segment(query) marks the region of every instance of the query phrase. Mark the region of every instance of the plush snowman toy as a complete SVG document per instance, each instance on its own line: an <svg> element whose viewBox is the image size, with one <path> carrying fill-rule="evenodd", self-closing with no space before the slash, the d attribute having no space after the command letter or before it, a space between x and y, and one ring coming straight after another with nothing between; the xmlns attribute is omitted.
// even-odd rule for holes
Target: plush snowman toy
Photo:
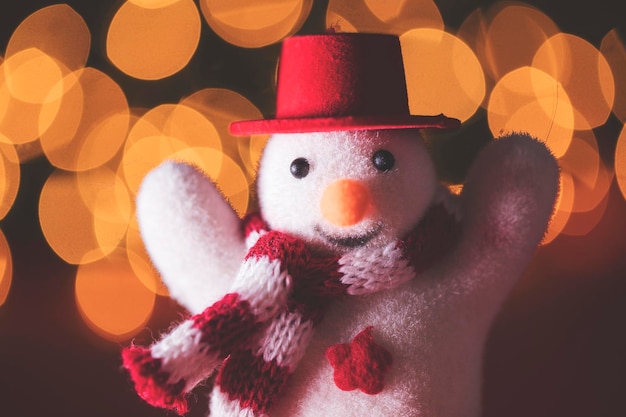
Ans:
<svg viewBox="0 0 626 417"><path fill-rule="evenodd" d="M192 314L150 347L129 346L122 355L138 394L152 405L187 412L186 394L213 375L210 416L401 416L476 417L480 415L483 348L490 324L542 238L557 193L558 169L554 159L541 143L523 134L512 134L489 144L475 160L460 196L452 195L439 183L420 129L453 129L459 122L444 116L409 116L401 52L397 36L370 34L329 34L293 37L284 41L279 75L276 118L233 123L233 134L271 133L260 164L257 183L260 212L239 219L214 185L200 171L184 163L166 162L147 176L138 195L137 214L146 248L173 296Z"/></svg>

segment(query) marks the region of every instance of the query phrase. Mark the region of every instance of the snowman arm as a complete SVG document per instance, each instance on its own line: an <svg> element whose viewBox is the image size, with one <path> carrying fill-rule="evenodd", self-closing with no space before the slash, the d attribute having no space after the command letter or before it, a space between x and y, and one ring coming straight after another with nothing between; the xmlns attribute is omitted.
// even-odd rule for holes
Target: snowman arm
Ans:
<svg viewBox="0 0 626 417"><path fill-rule="evenodd" d="M137 217L142 238L148 253L172 297L192 313L197 313L223 296L231 285L246 249L240 220L213 183L197 169L184 163L167 161L153 170L145 177L137 197Z"/></svg>
<svg viewBox="0 0 626 417"><path fill-rule="evenodd" d="M150 347L131 346L122 350L123 366L127 369L139 396L153 406L175 410L182 414L187 411L186 396L197 384L208 376L226 357L234 352L251 348L253 340L265 324L273 320L286 305L291 289L292 280L287 270L289 260L294 258L289 251L295 247L289 244L289 239L277 233L269 232L260 238L250 251L243 263L229 293L202 312L184 321ZM284 242L287 250L283 251Z"/></svg>
<svg viewBox="0 0 626 417"><path fill-rule="evenodd" d="M469 173L461 195L461 205L463 212L462 234L459 243L445 267L446 276L455 277L448 290L461 293L480 291L485 298L500 302L512 287L532 257L545 233L553 208L558 189L559 170L556 161L544 144L526 134L512 134L490 143L478 156Z"/></svg>

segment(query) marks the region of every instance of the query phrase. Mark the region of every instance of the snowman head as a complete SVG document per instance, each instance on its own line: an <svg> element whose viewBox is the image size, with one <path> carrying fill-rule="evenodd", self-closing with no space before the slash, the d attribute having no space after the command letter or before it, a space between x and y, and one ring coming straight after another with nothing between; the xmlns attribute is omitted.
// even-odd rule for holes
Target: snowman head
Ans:
<svg viewBox="0 0 626 417"><path fill-rule="evenodd" d="M406 234L420 219L432 200L437 184L434 167L427 148L416 130L343 130L326 132L274 134L269 140L260 165L257 185L260 206L265 219L271 228L298 236L317 248L341 252L361 247L383 245Z"/></svg>
<svg viewBox="0 0 626 417"><path fill-rule="evenodd" d="M451 129L459 126L459 121L442 115L416 115L410 114L401 47L398 36L386 34L358 33L329 33L317 35L294 36L283 41L278 74L275 117L269 119L237 121L229 126L233 135L272 134L261 162L258 181L259 200L264 217L272 228L292 233L323 249L345 251L360 247L384 244L407 233L419 220L430 203L436 186L435 175L429 154L419 135L420 129Z"/></svg>

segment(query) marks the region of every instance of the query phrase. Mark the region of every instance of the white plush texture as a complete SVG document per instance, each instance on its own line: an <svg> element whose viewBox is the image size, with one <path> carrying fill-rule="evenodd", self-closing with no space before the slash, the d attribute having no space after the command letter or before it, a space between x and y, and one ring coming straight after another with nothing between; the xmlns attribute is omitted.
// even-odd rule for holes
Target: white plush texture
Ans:
<svg viewBox="0 0 626 417"><path fill-rule="evenodd" d="M171 296L193 313L198 313L223 296L232 283L246 251L243 233L240 229L238 217L214 185L199 171L193 167L182 163L167 161L149 173L143 182L137 197L137 216L141 233L146 249L169 291Z"/></svg>
<svg viewBox="0 0 626 417"><path fill-rule="evenodd" d="M271 228L290 232L315 246L328 249L328 243L315 232L316 225L327 234L336 237L358 236L366 233L382 224L382 233L368 243L370 247L384 245L405 234L416 224L432 200L436 187L434 167L423 142L415 131L349 131L301 134L281 134L272 136L262 157L258 180L258 191L261 210ZM358 224L348 227L338 227L325 220L320 211L321 196L326 186L336 180L346 178L360 181L367 185L374 200L375 213ZM370 161L375 152L381 149L389 150L395 157L395 166L390 172L380 173ZM310 166L309 174L303 179L294 178L289 170L292 161L300 157L308 159ZM331 247L336 251L343 251L343 248Z"/></svg>
<svg viewBox="0 0 626 417"><path fill-rule="evenodd" d="M558 169L554 159L541 143L519 134L491 142L475 160L460 198L440 193L437 186L434 168L424 143L413 131L367 131L274 135L268 143L259 170L258 191L263 214L272 228L300 236L318 250L336 252L357 259L359 253L332 245L316 233L316 227L329 235L342 237L360 235L383 223L383 232L367 244L368 251L385 246L412 229L433 201L443 199L462 222L461 240L445 260L414 279L394 288L365 296L350 296L334 304L317 331L271 417L337 416L478 417L481 411L482 360L485 340L494 317L533 254L544 233L557 192ZM207 180L200 179L198 174L175 165L159 169L144 187L152 190L138 211L143 234L150 253L174 296L194 312L207 306L226 291L228 280L234 278L244 253L244 242L236 230L236 219ZM330 345L348 342L365 327L372 325L375 341L390 351L394 359L382 392L376 395L340 391L333 382L332 369L322 353ZM325 186L340 178L353 178L368 184L377 210L361 223L344 229L324 221L318 204ZM371 157L380 148L393 152L397 162L393 171L381 174L372 167ZM309 176L295 180L288 171L292 160L303 156L312 163ZM214 390L211 400L212 415L247 415L243 414L218 414L220 409L240 410Z"/></svg>

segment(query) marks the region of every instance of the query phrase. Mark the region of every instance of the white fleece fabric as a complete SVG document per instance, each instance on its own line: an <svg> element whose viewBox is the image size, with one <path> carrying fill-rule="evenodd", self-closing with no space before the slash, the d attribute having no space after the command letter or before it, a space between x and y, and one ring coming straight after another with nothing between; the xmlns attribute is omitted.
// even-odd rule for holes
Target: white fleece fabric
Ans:
<svg viewBox="0 0 626 417"><path fill-rule="evenodd" d="M461 196L448 196L449 204L462 220L461 239L443 261L403 285L366 296L351 296L333 304L312 339L285 391L271 417L338 416L479 417L481 409L482 361L485 339L498 310L535 251L550 218L558 186L558 166L544 145L524 134L513 134L490 143L480 154L469 172ZM412 131L366 131L272 136L269 141L260 166L258 191L262 210L271 228L299 236L321 251L348 254L359 249L338 246L324 240L315 230L342 237L360 234L382 223L384 231L367 243L368 248L382 247L411 229L438 195L434 168L422 139ZM245 241L238 229L239 220L208 179L187 165L168 162L149 175L138 196L139 222L146 247L174 298L195 314L224 294L236 275L245 251ZM393 363L382 392L372 396L359 391L341 391L333 382L333 370L324 356L326 347L351 341L366 326L373 326L374 341L392 353ZM324 187L335 179L348 177L368 184L376 209L364 222L343 229L330 224L320 215L319 200ZM371 156L378 149L390 150L397 159L393 171L382 173L371 166ZM310 161L310 175L299 180L290 175L290 161L301 156Z"/></svg>

